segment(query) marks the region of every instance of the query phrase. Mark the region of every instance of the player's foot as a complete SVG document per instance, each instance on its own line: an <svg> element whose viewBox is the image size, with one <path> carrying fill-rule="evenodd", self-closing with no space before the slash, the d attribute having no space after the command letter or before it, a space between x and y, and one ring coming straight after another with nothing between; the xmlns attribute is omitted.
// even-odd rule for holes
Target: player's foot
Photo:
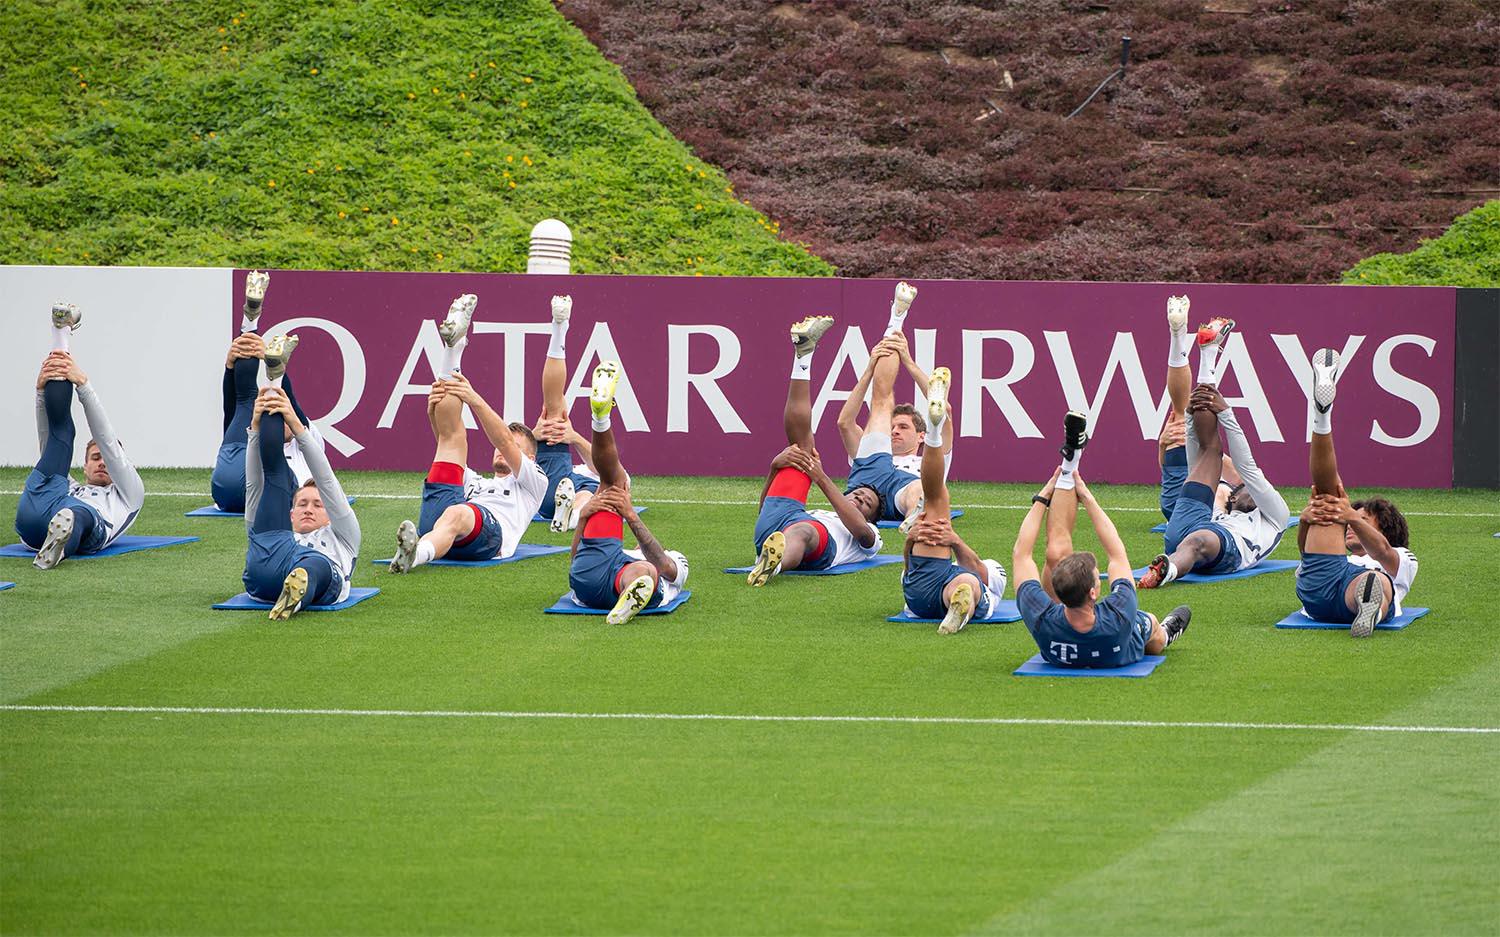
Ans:
<svg viewBox="0 0 1500 937"><path fill-rule="evenodd" d="M643 574L630 582L620 594L616 603L606 617L607 624L617 625L625 623L646 607L654 593L654 584L651 576Z"/></svg>
<svg viewBox="0 0 1500 937"><path fill-rule="evenodd" d="M906 514L899 526L899 531L902 536L907 536L921 518L925 505L925 496L919 496L917 501L910 512Z"/></svg>
<svg viewBox="0 0 1500 937"><path fill-rule="evenodd" d="M269 613L269 619L275 621L285 621L301 608L301 604L306 594L308 585L308 573L299 566L293 569L285 578L282 591Z"/></svg>
<svg viewBox="0 0 1500 937"><path fill-rule="evenodd" d="M1188 627L1191 617L1191 609L1185 605L1180 605L1172 610L1165 618L1161 619L1160 623L1166 635L1166 646L1173 644Z"/></svg>
<svg viewBox="0 0 1500 937"><path fill-rule="evenodd" d="M614 361L603 361L594 369L591 388L590 405L594 420L603 420L609 416L614 405L616 386L620 375L621 365Z"/></svg>
<svg viewBox="0 0 1500 937"><path fill-rule="evenodd" d="M409 572L414 564L415 553L420 540L416 526L409 520L403 520L398 528L396 551L389 565L390 573L399 574Z"/></svg>
<svg viewBox="0 0 1500 937"><path fill-rule="evenodd" d="M37 569L46 570L54 568L64 559L65 548L73 532L75 520L72 509L65 508L56 512L49 521L47 535L41 548L34 559L33 564Z"/></svg>
<svg viewBox="0 0 1500 937"><path fill-rule="evenodd" d="M892 317L898 319L905 316L917 294L917 289L904 281L897 284L891 309Z"/></svg>
<svg viewBox="0 0 1500 937"><path fill-rule="evenodd" d="M258 317L262 310L263 301L269 285L269 274L261 271L252 270L246 275L243 314L244 318L254 322Z"/></svg>
<svg viewBox="0 0 1500 937"><path fill-rule="evenodd" d="M1330 347L1316 351L1311 360L1313 379L1313 403L1319 412L1327 412L1334 402L1336 394L1336 384L1340 363L1340 355Z"/></svg>
<svg viewBox="0 0 1500 937"><path fill-rule="evenodd" d="M1190 299L1185 295L1183 296L1169 296L1167 303L1167 309L1166 316L1170 331L1175 334L1184 332L1187 326L1190 306Z"/></svg>
<svg viewBox="0 0 1500 937"><path fill-rule="evenodd" d="M1060 448L1060 452L1065 461L1071 459L1086 446L1089 438L1087 431L1087 415L1078 411L1069 411L1065 416L1064 443Z"/></svg>
<svg viewBox="0 0 1500 937"><path fill-rule="evenodd" d="M552 296L551 301L551 315L554 323L560 323L567 322L570 318L572 302L570 294L561 296Z"/></svg>
<svg viewBox="0 0 1500 937"><path fill-rule="evenodd" d="M1355 593L1357 604L1350 631L1352 637L1367 637L1371 635L1380 616L1384 595L1379 578L1380 574L1374 570L1369 570L1355 579Z"/></svg>
<svg viewBox="0 0 1500 937"><path fill-rule="evenodd" d="M951 383L951 371L945 367L939 367L934 369L929 379L929 385L927 394L929 425L940 425L947 417L946 405L947 397Z"/></svg>
<svg viewBox="0 0 1500 937"><path fill-rule="evenodd" d="M1198 328L1198 343L1200 350L1206 347L1215 346L1222 350L1226 346L1228 339L1235 327L1235 320L1225 317L1216 317Z"/></svg>
<svg viewBox="0 0 1500 937"><path fill-rule="evenodd" d="M444 320L437 328L445 345L451 348L458 346L459 342L466 338L477 304L477 296L473 294L463 294L452 302Z"/></svg>
<svg viewBox="0 0 1500 937"><path fill-rule="evenodd" d="M747 576L748 584L756 587L765 585L779 570L785 552L786 540L784 532L776 530L765 539L756 563Z"/></svg>
<svg viewBox="0 0 1500 937"><path fill-rule="evenodd" d="M1141 578L1137 583L1137 587L1143 589L1152 589L1160 587L1170 582L1175 578L1170 558L1165 554L1159 554L1151 563Z"/></svg>
<svg viewBox="0 0 1500 937"><path fill-rule="evenodd" d="M957 587L950 600L946 615L938 627L938 633L944 635L955 634L967 625L975 610L975 602L973 588L969 583L963 583Z"/></svg>
<svg viewBox="0 0 1500 937"><path fill-rule="evenodd" d="M800 358L812 353L818 341L832 326L835 320L830 316L811 316L793 324L790 329L790 337L795 349L795 356Z"/></svg>
<svg viewBox="0 0 1500 937"><path fill-rule="evenodd" d="M299 342L299 337L295 335L275 335L265 341L264 360L267 378L273 381L283 376L290 358Z"/></svg>
<svg viewBox="0 0 1500 937"><path fill-rule="evenodd" d="M562 478L556 488L554 498L554 512L549 526L553 533L562 533L567 530L575 499L575 486L571 478Z"/></svg>
<svg viewBox="0 0 1500 937"><path fill-rule="evenodd" d="M51 320L54 328L67 328L73 331L78 330L81 326L82 313L75 304L61 302L53 303L51 311Z"/></svg>

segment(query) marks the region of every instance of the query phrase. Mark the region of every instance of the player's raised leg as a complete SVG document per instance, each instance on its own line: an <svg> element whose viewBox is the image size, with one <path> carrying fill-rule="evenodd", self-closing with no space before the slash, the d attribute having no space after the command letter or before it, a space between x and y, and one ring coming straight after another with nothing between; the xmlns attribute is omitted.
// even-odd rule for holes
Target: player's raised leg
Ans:
<svg viewBox="0 0 1500 937"><path fill-rule="evenodd" d="M1212 519L1215 492L1223 467L1223 447L1220 439L1218 414L1209 405L1192 405L1188 414L1188 430L1194 443L1189 448L1193 460L1179 500L1168 523L1165 541L1169 551L1156 556L1138 583L1139 588L1156 588L1174 581L1181 576L1218 559L1222 546L1218 534L1202 525Z"/></svg>
<svg viewBox="0 0 1500 937"><path fill-rule="evenodd" d="M1074 478L1088 440L1088 416L1080 411L1070 411L1065 414L1063 440L1060 452L1062 459L1046 519L1047 540L1044 565L1040 575L1041 587L1054 598L1051 583L1051 574L1057 564L1074 553L1072 537L1076 524L1078 506Z"/></svg>
<svg viewBox="0 0 1500 937"><path fill-rule="evenodd" d="M1169 519L1188 473L1188 460L1185 445L1185 416L1192 385L1189 355L1194 343L1194 334L1187 329L1190 302L1188 296L1170 296L1167 301L1167 320L1170 338L1166 384L1169 398L1169 413L1159 438L1158 460L1161 471L1160 507L1164 518Z"/></svg>

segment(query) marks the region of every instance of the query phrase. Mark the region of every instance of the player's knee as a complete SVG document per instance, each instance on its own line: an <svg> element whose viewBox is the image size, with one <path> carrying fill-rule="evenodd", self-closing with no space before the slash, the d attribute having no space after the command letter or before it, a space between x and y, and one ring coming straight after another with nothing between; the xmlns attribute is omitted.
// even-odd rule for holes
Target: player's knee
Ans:
<svg viewBox="0 0 1500 937"><path fill-rule="evenodd" d="M644 575L649 576L655 584L659 580L660 574L655 565L647 561L642 560L627 564L622 570L620 577L622 582L627 582Z"/></svg>
<svg viewBox="0 0 1500 937"><path fill-rule="evenodd" d="M1071 542L1049 542L1045 552L1045 560L1048 566L1054 567L1063 560L1072 555L1074 551Z"/></svg>
<svg viewBox="0 0 1500 937"><path fill-rule="evenodd" d="M1164 650L1167 644L1167 636L1157 617L1147 612L1151 625L1150 636L1145 645L1146 653L1154 655Z"/></svg>
<svg viewBox="0 0 1500 937"><path fill-rule="evenodd" d="M474 522L474 511L466 505L452 505L445 509L439 519L437 527L445 529L460 536L468 534L473 528Z"/></svg>

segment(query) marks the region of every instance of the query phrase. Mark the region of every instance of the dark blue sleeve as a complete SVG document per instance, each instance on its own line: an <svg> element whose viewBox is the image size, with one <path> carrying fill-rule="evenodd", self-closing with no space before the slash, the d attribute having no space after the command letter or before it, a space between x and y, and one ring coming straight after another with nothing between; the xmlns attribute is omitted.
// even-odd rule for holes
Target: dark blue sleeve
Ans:
<svg viewBox="0 0 1500 937"><path fill-rule="evenodd" d="M1027 580L1018 587L1016 592L1018 609L1027 625L1034 628L1046 611L1054 604L1042 588L1038 580Z"/></svg>
<svg viewBox="0 0 1500 937"><path fill-rule="evenodd" d="M1122 578L1112 581L1109 595L1100 604L1111 610L1114 619L1111 623L1116 629L1127 630L1133 626L1138 609L1138 599L1134 581Z"/></svg>

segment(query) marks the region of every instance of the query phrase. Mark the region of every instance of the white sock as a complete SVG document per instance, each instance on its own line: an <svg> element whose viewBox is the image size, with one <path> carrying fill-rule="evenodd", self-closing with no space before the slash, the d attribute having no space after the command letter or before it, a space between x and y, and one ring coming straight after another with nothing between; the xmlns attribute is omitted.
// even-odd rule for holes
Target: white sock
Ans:
<svg viewBox="0 0 1500 937"><path fill-rule="evenodd" d="M1312 433L1322 435L1331 435L1331 407L1326 411L1320 411L1317 407L1313 407Z"/></svg>
<svg viewBox="0 0 1500 937"><path fill-rule="evenodd" d="M940 449L945 445L942 437L941 426L935 428L931 428L926 431L924 442L927 447Z"/></svg>
<svg viewBox="0 0 1500 937"><path fill-rule="evenodd" d="M606 414L603 418L595 417L591 418L592 429L597 432L604 432L611 429L612 423L610 415Z"/></svg>
<svg viewBox="0 0 1500 937"><path fill-rule="evenodd" d="M1178 567L1169 558L1167 574L1164 582L1171 582L1177 580L1180 574Z"/></svg>
<svg viewBox="0 0 1500 937"><path fill-rule="evenodd" d="M431 542L424 537L416 546L412 567L423 565L432 561L435 557L435 548Z"/></svg>
<svg viewBox="0 0 1500 937"><path fill-rule="evenodd" d="M810 381L811 364L813 353L809 352L808 354L794 357L793 363L790 376L791 380L799 380Z"/></svg>
<svg viewBox="0 0 1500 937"><path fill-rule="evenodd" d="M69 328L60 328L52 326L52 351L69 351L69 338L72 330Z"/></svg>
<svg viewBox="0 0 1500 937"><path fill-rule="evenodd" d="M1061 473L1056 486L1056 490L1073 490L1075 486L1073 477L1081 457L1081 453L1076 453L1072 458L1064 460L1061 465Z"/></svg>
<svg viewBox="0 0 1500 937"><path fill-rule="evenodd" d="M1217 358L1220 350L1216 345L1200 346L1200 361L1197 379L1198 383L1216 386L1218 377L1216 373Z"/></svg>
<svg viewBox="0 0 1500 937"><path fill-rule="evenodd" d="M566 359L565 348L566 335L570 320L559 321L554 320L551 325L551 337L547 357L561 359Z"/></svg>
<svg viewBox="0 0 1500 937"><path fill-rule="evenodd" d="M1175 331L1171 333L1171 345L1169 350L1168 367L1184 367L1189 365L1189 356L1193 341L1194 335L1185 328L1181 331Z"/></svg>
<svg viewBox="0 0 1500 937"><path fill-rule="evenodd" d="M468 343L468 339L464 336L456 345L451 347L445 346L443 358L441 378L449 378L460 371L462 354Z"/></svg>
<svg viewBox="0 0 1500 937"><path fill-rule="evenodd" d="M581 505L576 505L569 515L566 529L570 531L576 529L580 519Z"/></svg>
<svg viewBox="0 0 1500 937"><path fill-rule="evenodd" d="M276 388L277 389L282 389L284 374L282 376L274 378L267 378L267 386Z"/></svg>
<svg viewBox="0 0 1500 937"><path fill-rule="evenodd" d="M242 319L240 329L241 334L254 333L258 331L258 319L252 319L242 314Z"/></svg>

